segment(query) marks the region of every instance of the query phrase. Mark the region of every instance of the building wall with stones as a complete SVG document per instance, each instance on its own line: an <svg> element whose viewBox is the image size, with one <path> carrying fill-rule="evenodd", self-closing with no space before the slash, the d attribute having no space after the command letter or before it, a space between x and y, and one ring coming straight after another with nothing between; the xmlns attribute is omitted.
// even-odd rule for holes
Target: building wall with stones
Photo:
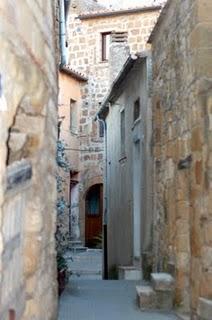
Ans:
<svg viewBox="0 0 212 320"><path fill-rule="evenodd" d="M33 320L53 320L57 318L57 295L56 274L55 241L54 235L56 218L55 209L56 193L55 170L55 162L57 131L57 71L55 57L55 16L54 1L34 1L22 0L17 4L13 1L0 1L0 38L1 46L0 69L0 319Z"/></svg>
<svg viewBox="0 0 212 320"><path fill-rule="evenodd" d="M81 171L80 206L81 236L84 241L84 197L88 187L96 183L102 183L103 165L103 139L99 134L99 123L94 121L96 112L98 111L110 85L110 74L109 61L102 61L102 53L101 34L105 32L109 32L113 31L127 33L131 54L146 49L146 42L155 23L159 14L159 8L157 7L146 10L139 10L133 13L126 13L104 16L93 17L86 16L86 11L81 15L80 6L75 5L70 8L68 23L69 59L70 65L74 67L79 71L84 73L89 80L82 88L82 101L80 117L79 133L80 149L83 151L80 153Z"/></svg>
<svg viewBox="0 0 212 320"><path fill-rule="evenodd" d="M150 38L153 52L153 116L154 142L155 208L155 239L156 269L172 271L176 278L176 304L184 311L191 311L194 319L199 304L200 319L210 319L212 313L211 308L208 317L202 315L202 303L211 304L212 292L212 192L212 168L212 123L212 58L212 31L211 16L212 4L210 0L189 0L183 1L177 0L168 2Z"/></svg>

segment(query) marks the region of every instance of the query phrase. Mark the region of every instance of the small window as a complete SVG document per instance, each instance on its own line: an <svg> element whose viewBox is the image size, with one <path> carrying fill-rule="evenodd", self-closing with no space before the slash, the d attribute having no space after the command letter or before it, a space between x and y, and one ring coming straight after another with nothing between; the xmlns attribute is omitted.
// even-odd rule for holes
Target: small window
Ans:
<svg viewBox="0 0 212 320"><path fill-rule="evenodd" d="M110 42L111 32L106 32L108 33L102 33L102 61L108 61L109 59L109 50Z"/></svg>
<svg viewBox="0 0 212 320"><path fill-rule="evenodd" d="M104 137L104 125L102 121L99 121L99 137Z"/></svg>
<svg viewBox="0 0 212 320"><path fill-rule="evenodd" d="M140 98L138 98L134 103L134 121L136 121L140 116Z"/></svg>
<svg viewBox="0 0 212 320"><path fill-rule="evenodd" d="M70 130L71 132L76 134L78 130L76 129L78 129L77 124L78 126L77 119L77 104L75 100L71 99L70 100Z"/></svg>
<svg viewBox="0 0 212 320"><path fill-rule="evenodd" d="M121 135L121 156L124 157L125 155L125 110L122 110L120 114L121 125L121 129L120 127L121 131L120 133Z"/></svg>

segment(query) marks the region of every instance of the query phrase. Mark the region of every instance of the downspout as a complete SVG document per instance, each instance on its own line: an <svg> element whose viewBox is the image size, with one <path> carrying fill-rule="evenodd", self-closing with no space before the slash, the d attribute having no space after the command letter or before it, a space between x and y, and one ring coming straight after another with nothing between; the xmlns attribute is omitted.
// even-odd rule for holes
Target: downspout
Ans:
<svg viewBox="0 0 212 320"><path fill-rule="evenodd" d="M102 123L103 124L104 132L104 151L105 157L104 155L105 163L104 182L104 201L103 220L103 279L106 280L108 279L108 253L107 238L107 234L108 214L108 188L107 181L108 179L107 170L107 128L106 121L102 119L101 120L97 114L96 119L96 120Z"/></svg>
<svg viewBox="0 0 212 320"><path fill-rule="evenodd" d="M60 41L61 57L61 61L60 65L62 66L66 64L66 29L65 12L65 5L64 0L59 0L60 10Z"/></svg>

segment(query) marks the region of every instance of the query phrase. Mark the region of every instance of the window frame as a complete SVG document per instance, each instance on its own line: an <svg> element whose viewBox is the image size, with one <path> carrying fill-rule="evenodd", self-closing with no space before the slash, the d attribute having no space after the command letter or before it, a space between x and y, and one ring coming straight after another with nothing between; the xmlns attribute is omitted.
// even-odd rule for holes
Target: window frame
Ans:
<svg viewBox="0 0 212 320"><path fill-rule="evenodd" d="M70 98L70 122L69 124L70 128L70 132L73 134L78 134L78 130L77 115L77 101L72 98ZM76 118L74 120L76 121L76 125L74 126L73 117L73 113L76 112L75 116Z"/></svg>
<svg viewBox="0 0 212 320"><path fill-rule="evenodd" d="M110 31L106 31L108 32L102 32L101 35L101 61L103 62L107 62L109 59L109 55L107 53L107 36L111 36L112 32Z"/></svg>
<svg viewBox="0 0 212 320"><path fill-rule="evenodd" d="M120 111L120 140L121 156L122 158L125 157L126 153L125 142L126 144L126 136L125 119L126 115L125 114L125 108L122 108Z"/></svg>
<svg viewBox="0 0 212 320"><path fill-rule="evenodd" d="M140 120L141 114L141 108L140 97L139 97L134 101L133 112L133 120L134 124L139 118Z"/></svg>

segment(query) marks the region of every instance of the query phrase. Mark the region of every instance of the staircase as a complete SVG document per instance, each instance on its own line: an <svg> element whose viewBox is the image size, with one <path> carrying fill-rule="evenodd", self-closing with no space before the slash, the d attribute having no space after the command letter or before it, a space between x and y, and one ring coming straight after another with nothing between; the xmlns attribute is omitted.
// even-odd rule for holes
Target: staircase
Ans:
<svg viewBox="0 0 212 320"><path fill-rule="evenodd" d="M170 274L164 273L151 273L151 280L150 285L146 285L136 286L137 296L138 305L141 310L152 310L156 309L164 311L170 311L173 307L174 293L174 289L175 285L174 278Z"/></svg>

